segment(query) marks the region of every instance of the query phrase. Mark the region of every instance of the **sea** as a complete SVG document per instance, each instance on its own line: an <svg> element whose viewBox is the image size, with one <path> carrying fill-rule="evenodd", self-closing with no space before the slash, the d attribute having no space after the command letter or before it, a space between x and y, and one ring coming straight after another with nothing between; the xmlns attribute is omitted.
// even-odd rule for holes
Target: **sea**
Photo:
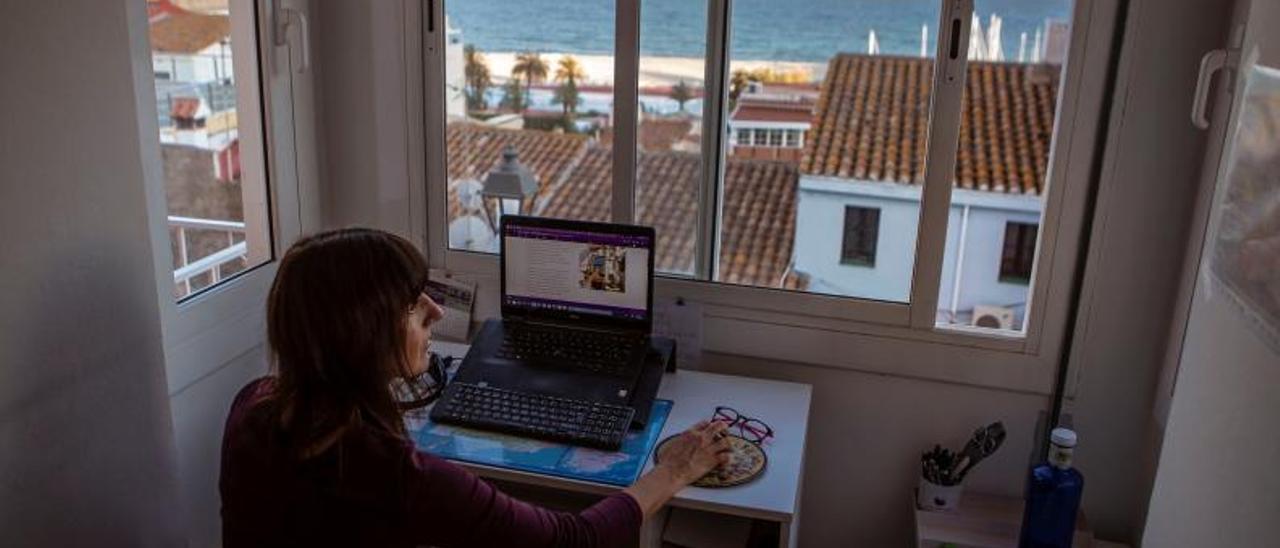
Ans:
<svg viewBox="0 0 1280 548"><path fill-rule="evenodd" d="M922 26L927 26L929 54L933 54L942 0L733 0L731 59L826 63L836 52L867 52L869 32L875 31L881 54L919 55ZM484 51L531 51L585 54L613 54L615 4L614 0L448 0L446 7L451 26L462 31L462 41ZM706 49L706 0L641 0L641 56L704 57ZM1017 60L1021 34L1026 32L1029 49L1036 31L1048 20L1070 20L1072 0L976 0L975 9L985 30L993 13L1002 19L1001 41L1006 59Z"/></svg>

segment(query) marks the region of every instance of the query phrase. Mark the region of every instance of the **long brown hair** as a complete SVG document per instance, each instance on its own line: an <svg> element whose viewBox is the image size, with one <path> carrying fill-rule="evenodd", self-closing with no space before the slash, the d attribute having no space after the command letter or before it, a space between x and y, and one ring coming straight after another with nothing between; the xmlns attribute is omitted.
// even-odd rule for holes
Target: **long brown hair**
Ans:
<svg viewBox="0 0 1280 548"><path fill-rule="evenodd" d="M325 448L353 425L369 426L376 432L403 439L405 435L402 418L389 384L393 379L410 375L410 357L405 355L406 317L427 280L428 268L424 257L408 240L386 232L363 228L346 228L319 233L297 241L282 258L268 298L267 322L269 343L276 379L268 402L288 444L305 457Z"/></svg>

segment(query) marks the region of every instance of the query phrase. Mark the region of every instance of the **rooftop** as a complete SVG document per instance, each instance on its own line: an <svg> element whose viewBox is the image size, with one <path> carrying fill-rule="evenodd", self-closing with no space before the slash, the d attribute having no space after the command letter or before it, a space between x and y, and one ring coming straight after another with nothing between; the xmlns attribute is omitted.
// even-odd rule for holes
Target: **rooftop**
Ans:
<svg viewBox="0 0 1280 548"><path fill-rule="evenodd" d="M541 186L533 201L534 213L543 216L601 221L609 219L612 183L612 150L581 136L536 131L496 129L475 124L451 124L448 142L451 219L462 213L456 193L457 182L464 179L481 180L494 164L502 147L511 142L516 148L522 162L537 174ZM799 174L795 166L786 163L729 159L726 166L719 281L773 287L798 287L802 282L788 275L795 229L796 195ZM638 153L637 222L655 226L659 237L655 264L665 271L693 271L697 222L697 183L701 171L700 154L676 151L659 151Z"/></svg>
<svg viewBox="0 0 1280 548"><path fill-rule="evenodd" d="M197 54L230 35L230 21L226 15L216 14L202 14L188 11L164 0L148 2L152 51L168 53Z"/></svg>
<svg viewBox="0 0 1280 548"><path fill-rule="evenodd" d="M738 103L730 118L736 122L777 122L803 124L807 125L812 122L814 103L806 100L792 101L760 100L745 95Z"/></svg>
<svg viewBox="0 0 1280 548"><path fill-rule="evenodd" d="M922 184L933 63L931 59L846 53L835 56L830 62L813 118L813 125L799 168L805 174L909 184ZM1040 194L1045 180L1057 93L1058 65L970 61L962 110L955 183L960 188L1016 194Z"/></svg>

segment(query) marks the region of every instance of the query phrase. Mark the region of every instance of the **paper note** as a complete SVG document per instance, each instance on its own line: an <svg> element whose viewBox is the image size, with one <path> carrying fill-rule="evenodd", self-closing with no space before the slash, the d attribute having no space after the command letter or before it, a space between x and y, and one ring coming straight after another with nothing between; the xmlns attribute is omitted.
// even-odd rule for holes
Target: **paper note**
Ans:
<svg viewBox="0 0 1280 548"><path fill-rule="evenodd" d="M694 369L698 368L701 363L703 327L703 314L701 304L681 299L655 299L654 308L654 334L674 339L677 344L677 367Z"/></svg>
<svg viewBox="0 0 1280 548"><path fill-rule="evenodd" d="M475 285L451 278L442 270L430 270L428 283L425 290L429 297L444 309L444 317L432 326L433 336L446 340L465 342L468 337L475 297Z"/></svg>

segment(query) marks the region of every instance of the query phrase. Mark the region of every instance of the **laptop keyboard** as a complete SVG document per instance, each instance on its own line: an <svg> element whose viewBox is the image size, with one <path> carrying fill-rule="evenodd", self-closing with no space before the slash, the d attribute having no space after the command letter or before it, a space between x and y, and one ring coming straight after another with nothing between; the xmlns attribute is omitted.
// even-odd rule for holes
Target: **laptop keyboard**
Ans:
<svg viewBox="0 0 1280 548"><path fill-rule="evenodd" d="M547 362L597 373L620 376L627 376L633 369L630 359L640 340L634 336L602 332L535 327L520 325L506 328L501 346L496 355L501 358L534 362Z"/></svg>
<svg viewBox="0 0 1280 548"><path fill-rule="evenodd" d="M456 424L615 451L620 447L633 418L634 408L622 406L506 390L490 387L455 382L447 385L441 398L436 404L430 415L435 422Z"/></svg>

